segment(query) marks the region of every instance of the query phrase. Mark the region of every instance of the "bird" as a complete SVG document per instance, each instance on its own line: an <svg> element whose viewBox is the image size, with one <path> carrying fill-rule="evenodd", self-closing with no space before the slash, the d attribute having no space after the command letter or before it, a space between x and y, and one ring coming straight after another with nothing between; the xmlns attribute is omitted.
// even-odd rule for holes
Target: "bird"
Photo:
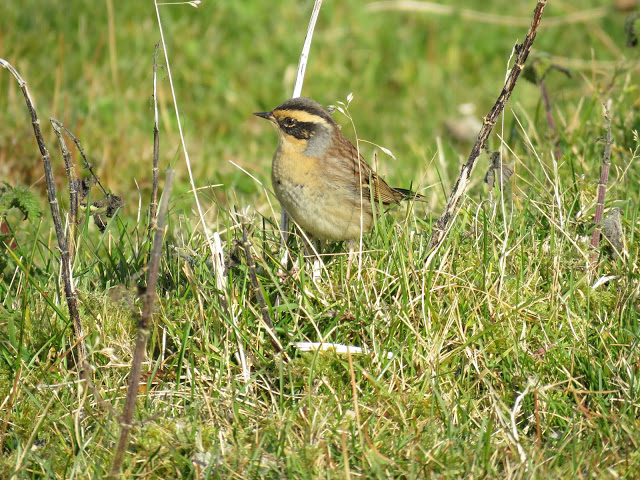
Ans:
<svg viewBox="0 0 640 480"><path fill-rule="evenodd" d="M343 133L329 111L311 98L297 97L286 101L272 110L253 114L271 122L279 135L279 143L272 162L272 182L275 194L285 211L305 233L320 241L351 241L372 229L376 210L380 202L384 207L410 199L423 201L424 197L407 189L390 187L368 164L353 144Z"/></svg>

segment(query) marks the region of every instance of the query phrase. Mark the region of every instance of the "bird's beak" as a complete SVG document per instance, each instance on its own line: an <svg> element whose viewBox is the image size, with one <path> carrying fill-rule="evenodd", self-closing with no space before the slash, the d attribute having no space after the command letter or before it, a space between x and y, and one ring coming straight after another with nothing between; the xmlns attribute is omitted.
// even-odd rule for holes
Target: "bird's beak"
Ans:
<svg viewBox="0 0 640 480"><path fill-rule="evenodd" d="M268 111L270 112L257 112L253 114L255 115L273 122L275 119L275 118L272 111Z"/></svg>

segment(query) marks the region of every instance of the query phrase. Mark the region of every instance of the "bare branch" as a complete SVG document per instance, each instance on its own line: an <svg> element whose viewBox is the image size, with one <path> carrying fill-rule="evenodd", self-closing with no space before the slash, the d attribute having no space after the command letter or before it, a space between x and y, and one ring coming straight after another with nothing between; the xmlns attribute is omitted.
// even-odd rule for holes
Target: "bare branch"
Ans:
<svg viewBox="0 0 640 480"><path fill-rule="evenodd" d="M453 220L458 213L462 198L467 186L476 161L485 145L488 138L500 115L503 111L517 82L519 76L522 71L536 36L546 4L546 0L538 0L529 30L523 43L515 46L516 59L503 88L490 112L483 119L483 125L466 163L462 168L460 175L454 186L445 209L434 226L430 241L430 250L425 261L425 266L429 265L444 240Z"/></svg>
<svg viewBox="0 0 640 480"><path fill-rule="evenodd" d="M53 172L50 159L50 155L46 147L37 113L26 82L9 62L0 58L0 65L8 70L18 82L24 96L27 108L31 117L32 125L44 167L47 194L61 257L61 275L63 280L69 315L72 320L77 348L77 365L80 373L85 366L86 352L83 332L77 305L77 299L73 283L72 263L68 245L68 240L64 231L59 204L57 199Z"/></svg>
<svg viewBox="0 0 640 480"><path fill-rule="evenodd" d="M119 474L121 466L128 443L128 438L132 425L132 421L135 411L135 406L139 387L142 365L146 352L147 342L151 332L151 320L156 291L157 280L161 256L165 225L165 218L172 186L173 172L168 170L163 195L161 199L157 221L157 225L154 225L154 232L153 247L150 260L147 279L147 284L144 292L141 296L143 305L142 311L138 323L138 329L136 343L132 363L125 405L121 422L121 432L110 474L114 476Z"/></svg>
<svg viewBox="0 0 640 480"><path fill-rule="evenodd" d="M78 183L73 158L62 135L61 126L61 122L54 118L50 118L50 122L58 139L61 151L65 165L65 169L69 185L69 198L70 202L69 209L69 229L68 233L70 256L71 260L74 257L76 224L78 215Z"/></svg>

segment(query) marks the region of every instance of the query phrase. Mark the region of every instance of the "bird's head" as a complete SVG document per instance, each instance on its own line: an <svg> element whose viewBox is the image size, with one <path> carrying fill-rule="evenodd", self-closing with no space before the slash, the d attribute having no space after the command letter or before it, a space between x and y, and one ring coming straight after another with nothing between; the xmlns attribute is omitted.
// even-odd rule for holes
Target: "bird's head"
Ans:
<svg viewBox="0 0 640 480"><path fill-rule="evenodd" d="M330 145L337 126L331 114L318 103L311 99L303 97L298 97L289 100L268 112L259 112L254 115L268 120L274 125L279 135L281 148L292 149L309 156L318 157L322 156Z"/></svg>

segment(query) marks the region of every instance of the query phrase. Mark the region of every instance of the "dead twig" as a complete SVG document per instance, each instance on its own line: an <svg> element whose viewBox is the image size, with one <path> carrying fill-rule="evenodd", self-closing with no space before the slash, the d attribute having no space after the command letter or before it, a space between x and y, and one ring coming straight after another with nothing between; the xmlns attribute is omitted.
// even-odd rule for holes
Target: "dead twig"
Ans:
<svg viewBox="0 0 640 480"><path fill-rule="evenodd" d="M67 146L61 131L62 124L54 118L50 118L50 122L58 139L65 166L66 173L69 184L69 198L70 202L69 209L69 227L68 236L69 242L70 258L73 260L75 248L75 236L78 213L78 184L74 160Z"/></svg>
<svg viewBox="0 0 640 480"><path fill-rule="evenodd" d="M153 100L154 104L153 151L152 184L151 198L149 212L149 230L148 235L150 240L152 233L152 226L156 220L158 203L157 196L158 195L159 151L158 105L157 98L157 71L158 67L157 60L157 56L160 45L161 44L157 42L153 56Z"/></svg>
<svg viewBox="0 0 640 480"><path fill-rule="evenodd" d="M67 136L73 141L84 162L84 168L90 172L92 179L92 183L96 183L105 197L110 195L106 189L101 183L98 176L95 172L92 164L88 160L85 153L80 141L73 133L60 122L55 119L51 119L52 123L54 120L58 125L60 129L64 131Z"/></svg>
<svg viewBox="0 0 640 480"><path fill-rule="evenodd" d="M108 224L104 217L112 218L118 210L124 206L124 202L122 198L107 191L100 181L92 166L88 161L80 142L67 127L55 118L49 119L58 138L65 163L66 171L70 186L70 224L69 239L71 255L73 259L75 239L75 226L77 222L78 205L87 206L85 200L89 195L92 186L97 184L104 196L93 202L89 209L100 231L104 232ZM73 141L84 162L84 167L91 173L91 179L84 179L80 181L76 180L75 168L69 151L62 135L62 130Z"/></svg>
<svg viewBox="0 0 640 480"><path fill-rule="evenodd" d="M147 342L151 332L151 322L154 302L156 294L156 287L165 229L165 220L173 179L173 171L168 171L163 195L160 202L157 220L157 224L153 226L154 231L153 246L149 264L146 288L141 296L143 305L137 328L137 336L130 374L129 383L121 424L121 433L116 449L110 475L115 476L119 474L121 466L128 443L128 437L131 429L140 380L142 363L146 355Z"/></svg>
<svg viewBox="0 0 640 480"><path fill-rule="evenodd" d="M448 202L443 212L436 222L430 240L429 252L425 260L425 266L429 265L443 242L459 209L462 198L467 186L476 161L485 145L488 138L500 115L503 111L517 82L519 76L523 70L537 33L546 4L546 0L538 0L530 27L525 39L522 44L516 44L514 50L516 54L516 59L503 88L491 111L483 119L483 125L466 163L463 167L450 195Z"/></svg>
<svg viewBox="0 0 640 480"><path fill-rule="evenodd" d="M546 119L552 135L555 137L554 144L554 155L557 161L562 157L562 152L559 145L559 140L557 135L557 131L551 107L551 104L546 86L544 79L542 79L539 86L544 105Z"/></svg>
<svg viewBox="0 0 640 480"><path fill-rule="evenodd" d="M554 156L556 160L560 159L562 155L558 133L553 115L550 98L546 84L546 76L553 71L558 71L570 78L572 77L570 70L560 65L550 62L548 56L534 56L530 60L522 74L523 78L538 86L540 90L542 100L545 112L545 116L554 142Z"/></svg>
<svg viewBox="0 0 640 480"><path fill-rule="evenodd" d="M70 317L72 321L77 348L77 363L79 374L85 367L85 362L87 358L83 332L77 303L77 299L73 282L72 262L67 239L63 226L59 204L57 199L53 172L50 159L50 155L46 147L37 113L26 82L9 62L0 58L0 65L9 71L17 81L23 93L28 111L31 117L32 125L43 163L44 169L47 194L61 257L61 275L63 280L65 295Z"/></svg>

